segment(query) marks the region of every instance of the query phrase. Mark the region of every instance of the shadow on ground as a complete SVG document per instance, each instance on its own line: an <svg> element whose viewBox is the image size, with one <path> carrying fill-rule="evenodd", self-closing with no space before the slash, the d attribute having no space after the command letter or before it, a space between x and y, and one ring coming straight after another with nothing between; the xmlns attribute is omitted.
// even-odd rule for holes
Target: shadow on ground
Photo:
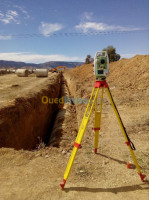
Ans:
<svg viewBox="0 0 149 200"><path fill-rule="evenodd" d="M109 156L99 153L96 154L109 159L119 163L120 164L128 165L127 164L127 162L125 161L119 160L115 158L113 158ZM149 168L147 167L141 167L140 165L140 169L149 170ZM133 164L131 164L131 169L136 169L136 166Z"/></svg>
<svg viewBox="0 0 149 200"><path fill-rule="evenodd" d="M127 162L125 161L119 160L115 158L113 158L109 156L103 155L105 154L98 153L96 154L109 159L119 163L120 164L128 165L127 164ZM137 167L133 164L131 164L131 169L135 169Z"/></svg>
<svg viewBox="0 0 149 200"><path fill-rule="evenodd" d="M144 184L142 184L140 185L124 186L123 187L109 188L96 188L80 187L74 187L64 188L64 191L67 192L74 191L91 192L95 193L100 192L109 192L117 194L118 193L123 192L127 192L141 190L149 190L149 187L142 187L141 185L146 185Z"/></svg>

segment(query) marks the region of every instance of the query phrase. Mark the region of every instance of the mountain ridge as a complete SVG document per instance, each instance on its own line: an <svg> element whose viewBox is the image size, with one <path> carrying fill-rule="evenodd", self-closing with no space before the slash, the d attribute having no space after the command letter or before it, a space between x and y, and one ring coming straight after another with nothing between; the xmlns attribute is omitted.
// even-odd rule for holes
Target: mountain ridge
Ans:
<svg viewBox="0 0 149 200"><path fill-rule="evenodd" d="M76 62L60 61L51 61L43 63L38 64L32 63L28 63L22 62L12 61L0 60L0 68L26 68L24 67L28 68L26 67L31 68L54 68L58 66L66 66L68 68L73 68L77 66L79 66L83 64L83 62Z"/></svg>

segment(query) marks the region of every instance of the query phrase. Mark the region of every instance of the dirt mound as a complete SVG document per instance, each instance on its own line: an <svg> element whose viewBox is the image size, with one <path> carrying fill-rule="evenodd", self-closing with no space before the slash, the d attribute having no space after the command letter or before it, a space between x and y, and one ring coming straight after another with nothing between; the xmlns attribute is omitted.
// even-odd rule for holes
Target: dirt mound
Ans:
<svg viewBox="0 0 149 200"><path fill-rule="evenodd" d="M133 100L138 101L138 99L142 103L147 103L147 99L146 99L149 95L149 88L148 90L149 82L149 55L136 55L136 56L130 59L122 59L119 61L110 63L110 76L106 79L109 83L109 85L113 91L116 98L121 99L125 97L126 102ZM89 64L85 64L79 67L77 67L68 71L67 70L66 76L72 77L70 81L69 79L69 84L72 82L77 85L77 83L81 85L82 91L83 89L83 85L84 85L88 84L93 86L95 79L95 77L93 73L93 63ZM87 87L86 89L83 90L87 90Z"/></svg>
<svg viewBox="0 0 149 200"><path fill-rule="evenodd" d="M130 59L122 59L119 61L110 63L110 75L108 78L108 79L116 84L125 85L126 87L131 86L131 88L135 88L136 87L137 89L141 88L143 89L149 86L149 61L149 55L136 55L136 56ZM68 74L73 75L73 79L77 78L78 79L82 82L95 80L95 78L93 72L93 63L89 64L83 64L83 65L70 70L69 70Z"/></svg>
<svg viewBox="0 0 149 200"><path fill-rule="evenodd" d="M124 85L124 87L129 87L132 89L147 89L147 88L149 85L149 55L136 55L136 56L130 59L121 59L120 61L111 63L110 65L111 73L109 79L109 80L113 81L117 84L121 86Z"/></svg>

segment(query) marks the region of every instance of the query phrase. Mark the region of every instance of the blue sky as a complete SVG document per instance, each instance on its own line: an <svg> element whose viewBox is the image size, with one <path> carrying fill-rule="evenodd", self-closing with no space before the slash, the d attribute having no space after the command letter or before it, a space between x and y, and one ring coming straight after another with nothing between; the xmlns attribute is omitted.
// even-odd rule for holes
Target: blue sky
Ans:
<svg viewBox="0 0 149 200"><path fill-rule="evenodd" d="M0 0L0 60L9 60L29 62L40 63L53 60L60 61L83 61L88 53L94 56L96 51L100 51L109 45L113 45L119 54L123 57L129 58L137 54L149 54L149 26L149 0L124 0L126 1L118 0Z"/></svg>

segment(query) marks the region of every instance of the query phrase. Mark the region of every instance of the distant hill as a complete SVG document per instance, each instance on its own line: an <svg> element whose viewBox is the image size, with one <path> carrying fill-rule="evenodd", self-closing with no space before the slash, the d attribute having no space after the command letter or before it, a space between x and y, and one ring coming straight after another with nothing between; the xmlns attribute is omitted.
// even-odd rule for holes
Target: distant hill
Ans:
<svg viewBox="0 0 149 200"><path fill-rule="evenodd" d="M68 68L73 68L77 66L79 66L83 64L83 62L72 62L58 61L51 61L49 62L44 63L40 64L39 63L39 67L44 68L50 67L54 68L58 66L66 66Z"/></svg>
<svg viewBox="0 0 149 200"><path fill-rule="evenodd" d="M38 64L30 63L20 62L10 61L0 60L0 68L5 68L3 67L10 68L22 68L26 67L33 68L54 68L58 66L66 66L68 68L74 68L75 66L79 66L83 64L83 62L72 62L56 61L52 61L44 63Z"/></svg>
<svg viewBox="0 0 149 200"><path fill-rule="evenodd" d="M28 67L36 67L39 65L37 64L30 63L20 62L10 61L0 60L0 68L6 67L7 68L21 68L25 66Z"/></svg>

